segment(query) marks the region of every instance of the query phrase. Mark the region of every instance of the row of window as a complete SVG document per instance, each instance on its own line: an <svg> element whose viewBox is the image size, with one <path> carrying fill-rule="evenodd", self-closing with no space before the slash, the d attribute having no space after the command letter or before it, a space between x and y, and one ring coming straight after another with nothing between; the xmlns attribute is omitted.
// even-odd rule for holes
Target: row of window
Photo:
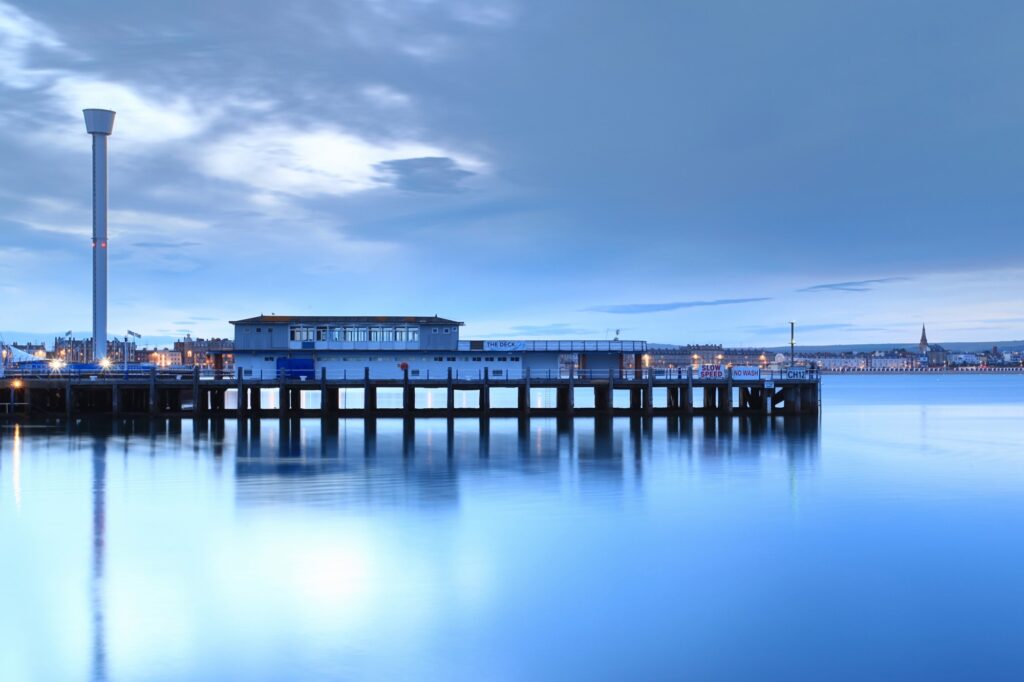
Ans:
<svg viewBox="0 0 1024 682"><path fill-rule="evenodd" d="M355 342L359 341L382 342L419 342L419 327L382 327L348 326L343 327L329 326L291 326L290 331L290 341L340 341Z"/></svg>
<svg viewBox="0 0 1024 682"><path fill-rule="evenodd" d="M520 358L515 356L509 357L499 356L501 357L462 356L460 360L467 362L471 361L478 362L482 361L493 362L505 362L509 361L514 362L519 362ZM446 357L436 356L432 359L437 362L442 362L444 361L453 362L460 358L452 356Z"/></svg>

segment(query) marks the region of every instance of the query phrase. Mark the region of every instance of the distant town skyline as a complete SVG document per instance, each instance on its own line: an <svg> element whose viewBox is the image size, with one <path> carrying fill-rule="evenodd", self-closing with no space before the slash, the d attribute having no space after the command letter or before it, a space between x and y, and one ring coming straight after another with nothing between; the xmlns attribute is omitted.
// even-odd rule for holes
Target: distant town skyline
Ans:
<svg viewBox="0 0 1024 682"><path fill-rule="evenodd" d="M1012 85L1024 64L1024 8L1010 2L954 7L866 2L844 7L792 1L740 8L722 4L502 1L209 2L184 14L173 6L111 0L100 17L87 4L0 1L0 243L0 329L38 333L90 328L90 142L80 119L83 107L105 107L119 112L110 144L110 335L133 329L149 337L228 336L228 321L262 313L440 315L465 321L464 337L632 337L658 343L721 343L732 346L783 346L789 319L797 320L798 344L913 343L925 323L934 342L1024 339L1022 204L1017 186L1024 149L1024 100Z"/></svg>

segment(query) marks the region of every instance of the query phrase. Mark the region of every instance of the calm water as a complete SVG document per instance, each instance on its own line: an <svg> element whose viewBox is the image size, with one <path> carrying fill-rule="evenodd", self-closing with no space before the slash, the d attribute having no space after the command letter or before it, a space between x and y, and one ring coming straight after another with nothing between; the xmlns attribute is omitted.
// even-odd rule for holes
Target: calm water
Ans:
<svg viewBox="0 0 1024 682"><path fill-rule="evenodd" d="M256 434L228 423L161 422L79 427L4 426L0 435L0 680L535 680L596 679L793 680L1024 680L1024 377L828 377L821 421L636 422L620 418L611 423L495 420L482 430L478 421L418 421L410 431L399 421L345 422L323 433L319 421L263 422Z"/></svg>

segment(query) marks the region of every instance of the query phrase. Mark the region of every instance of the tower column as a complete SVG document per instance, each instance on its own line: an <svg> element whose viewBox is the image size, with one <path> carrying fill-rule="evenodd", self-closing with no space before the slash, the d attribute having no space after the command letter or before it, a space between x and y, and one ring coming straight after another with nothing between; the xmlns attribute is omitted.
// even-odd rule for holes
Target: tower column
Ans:
<svg viewBox="0 0 1024 682"><path fill-rule="evenodd" d="M93 150L92 160L93 188L93 232L92 236L93 258L93 338L92 361L97 362L107 356L107 251L108 241L107 218L107 138L112 132L115 112L101 109L83 109L87 132L92 136Z"/></svg>

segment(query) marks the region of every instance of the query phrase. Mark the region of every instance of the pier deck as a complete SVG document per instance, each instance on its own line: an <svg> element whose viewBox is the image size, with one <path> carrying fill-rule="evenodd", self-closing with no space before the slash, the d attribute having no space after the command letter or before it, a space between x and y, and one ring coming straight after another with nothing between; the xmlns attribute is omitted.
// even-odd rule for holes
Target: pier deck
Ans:
<svg viewBox="0 0 1024 682"><path fill-rule="evenodd" d="M820 409L820 378L814 374L792 376L785 372L765 372L756 380L713 379L695 377L692 370L626 370L553 374L494 379L485 371L476 376L404 377L399 379L370 377L368 369L362 377L328 378L323 371L319 378L286 376L258 379L220 373L202 374L197 367L193 372L163 372L125 373L114 370L92 375L10 375L4 378L7 390L0 391L0 417L109 415L218 416L245 418L282 417L468 417L721 415L746 414L816 414ZM539 406L531 403L533 389L554 389L554 404ZM445 404L434 406L431 401L416 401L420 390L444 391ZM378 397L382 388L400 396L399 407L381 406ZM343 389L361 389L363 398L357 406L341 400ZM505 402L491 407L494 389L514 389L514 401L507 390ZM593 391L593 406L576 406L576 396L582 391ZM460 406L459 398L467 393L475 394L474 406ZM319 400L307 400L303 408L303 395L314 394Z"/></svg>

